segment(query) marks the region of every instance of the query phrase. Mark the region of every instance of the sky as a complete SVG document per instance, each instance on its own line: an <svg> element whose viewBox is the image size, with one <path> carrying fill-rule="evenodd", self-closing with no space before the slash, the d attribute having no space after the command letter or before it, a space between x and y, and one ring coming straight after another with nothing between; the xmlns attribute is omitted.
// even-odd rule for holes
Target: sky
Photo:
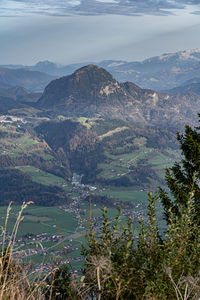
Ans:
<svg viewBox="0 0 200 300"><path fill-rule="evenodd" d="M109 59L115 60L138 61L154 56L183 50L200 48L200 0L102 0L0 0L0 65L13 64L33 65L39 61L48 60L63 65L81 62L96 62Z"/></svg>

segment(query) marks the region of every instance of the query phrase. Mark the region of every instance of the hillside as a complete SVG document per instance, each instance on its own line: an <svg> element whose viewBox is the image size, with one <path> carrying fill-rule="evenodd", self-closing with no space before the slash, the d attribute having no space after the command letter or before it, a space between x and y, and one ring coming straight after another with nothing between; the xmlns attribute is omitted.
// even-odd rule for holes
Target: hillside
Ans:
<svg viewBox="0 0 200 300"><path fill-rule="evenodd" d="M73 176L76 174L82 178L82 183L114 188L126 186L139 188L139 186L145 188L157 183L162 184L164 169L166 165L166 161L173 161L177 158L176 128L167 129L157 128L153 126L140 125L115 119L106 120L101 118L85 118L60 120L56 119L47 121L37 118L27 118L8 116L1 119L0 134L0 171L11 170L18 170L29 176L29 180L49 186L53 185L68 191L72 189ZM10 177L9 182L12 182L11 177L14 179L15 173L10 172ZM84 190L81 186L79 191Z"/></svg>
<svg viewBox="0 0 200 300"><path fill-rule="evenodd" d="M16 205L17 204L21 205L24 202L33 201L35 205L42 206L53 206L69 202L69 200L66 194L60 187L56 186L49 186L42 184L37 183L31 180L31 177L19 170L15 169L0 169L0 195L1 193L0 205L8 205L12 198L12 202Z"/></svg>
<svg viewBox="0 0 200 300"><path fill-rule="evenodd" d="M13 93L8 90L1 88L0 89L0 112L3 114L7 114L9 110L13 109L14 108L18 108L23 107L16 101L16 97Z"/></svg>
<svg viewBox="0 0 200 300"><path fill-rule="evenodd" d="M32 71L27 69L20 68L22 69L20 69L0 68L0 85L4 86L20 86L33 92L38 92L42 91L47 84L52 80L56 77L40 72L36 71Z"/></svg>
<svg viewBox="0 0 200 300"><path fill-rule="evenodd" d="M104 159L103 149L98 137L95 133L79 123L80 122L74 122L70 120L66 120L62 122L51 121L42 123L38 126L35 129L40 138L44 140L55 153L57 158L61 161L63 166L67 165L69 167L71 174L75 172L79 174L83 174L87 180L95 179L95 175L97 171L97 164Z"/></svg>
<svg viewBox="0 0 200 300"><path fill-rule="evenodd" d="M71 176L70 170L67 166L67 161L65 161L65 166L62 166L59 160L47 144L43 141L37 138L33 131L32 126L21 118L11 117L6 117L3 123L1 119L0 132L0 190L1 192L0 205L7 205L11 198L14 203L21 203L28 200L33 201L38 205L53 205L67 201L68 197L63 189L63 185L67 179Z"/></svg>
<svg viewBox="0 0 200 300"><path fill-rule="evenodd" d="M27 109L30 110L34 111L32 107L33 104L34 106L34 102L38 102L37 101L41 95L40 93L31 93L22 87L18 86L12 86L14 87L4 88L0 88L0 113L6 115L4 114L9 114L10 112L14 110L18 110L20 112L19 113L23 114L23 111Z"/></svg>
<svg viewBox="0 0 200 300"><path fill-rule="evenodd" d="M177 94L181 95L188 94L188 97L192 97L189 95L193 94L197 94L196 95L200 96L200 79L196 78L197 79L193 79L186 82L182 85L175 88L171 89L167 91L166 92L173 95Z"/></svg>

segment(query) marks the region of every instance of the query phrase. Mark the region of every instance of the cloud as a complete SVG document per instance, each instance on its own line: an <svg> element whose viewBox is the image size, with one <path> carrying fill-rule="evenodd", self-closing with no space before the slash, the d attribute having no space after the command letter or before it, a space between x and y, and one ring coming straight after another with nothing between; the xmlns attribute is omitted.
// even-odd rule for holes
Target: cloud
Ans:
<svg viewBox="0 0 200 300"><path fill-rule="evenodd" d="M196 15L200 15L200 11L196 11L192 12L192 14Z"/></svg>
<svg viewBox="0 0 200 300"><path fill-rule="evenodd" d="M77 62L98 61L106 59L132 60L142 60L146 58L168 52L174 52L190 48L199 48L200 19L198 15L193 15L184 10L179 10L174 13L166 17L150 15L143 15L138 17L117 15L75 16L59 17L39 15L37 14L19 18L2 18L0 21L0 31L1 49L0 64L23 64L30 65L42 60L49 60L58 63L68 64Z"/></svg>
<svg viewBox="0 0 200 300"><path fill-rule="evenodd" d="M70 15L94 15L107 14L130 15L146 14L149 15L168 15L172 13L170 9L181 9L185 7L185 5L193 5L200 8L200 0L55 0L37 0L39 1L31 0L1 0L0 5L0 16L21 16L29 14L39 14L59 16Z"/></svg>

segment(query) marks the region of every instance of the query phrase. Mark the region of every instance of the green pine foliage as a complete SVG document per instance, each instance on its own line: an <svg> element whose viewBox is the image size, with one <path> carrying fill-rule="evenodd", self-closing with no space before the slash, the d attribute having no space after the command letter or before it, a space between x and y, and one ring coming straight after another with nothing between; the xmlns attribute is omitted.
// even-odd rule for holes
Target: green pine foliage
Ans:
<svg viewBox="0 0 200 300"><path fill-rule="evenodd" d="M87 289L82 291L93 299L98 295L98 297L103 297L103 299L118 299L122 295L127 299L131 299L131 292L129 288L133 283L134 279L131 275L133 270L134 250L134 241L132 229L132 221L128 216L127 222L120 224L121 215L121 211L120 209L113 223L108 220L106 212L106 208L103 209L103 227L98 237L97 238L91 226L88 238L88 249L85 249L84 253L85 261L85 266L83 271L84 275L84 282Z"/></svg>
<svg viewBox="0 0 200 300"><path fill-rule="evenodd" d="M54 300L63 300L71 298L72 299L76 299L73 297L75 297L71 287L71 275L69 271L68 266L64 264L64 265L59 266L52 271L50 275L46 278L46 283L44 291L45 296L45 300L51 299Z"/></svg>
<svg viewBox="0 0 200 300"><path fill-rule="evenodd" d="M161 300L174 299L198 299L200 295L200 279L199 275L200 265L200 230L195 218L194 187L194 183L189 193L186 205L181 205L178 218L170 208L169 215L169 225L165 235L161 238L159 234L155 210L155 206L158 196L149 195L149 211L148 215L149 219L147 225L141 220L139 239L133 239L132 222L129 217L124 224L120 224L120 210L113 225L106 218L106 210L103 211L104 225L98 237L91 227L88 239L88 248L84 251L85 263L82 280L82 293L85 299L134 299L157 299Z"/></svg>
<svg viewBox="0 0 200 300"><path fill-rule="evenodd" d="M165 215L168 222L169 220L169 208L177 215L179 215L181 204L186 205L190 189L193 182L193 175L196 174L194 185L194 192L195 214L198 219L200 215L200 188L199 184L200 172L200 127L195 127L193 130L188 124L185 128L185 133L183 134L178 133L177 138L180 144L180 150L181 148L183 158L180 163L175 163L172 168L167 168L165 177L167 185L170 191L170 197L164 189L159 188L159 195L162 201L165 211Z"/></svg>

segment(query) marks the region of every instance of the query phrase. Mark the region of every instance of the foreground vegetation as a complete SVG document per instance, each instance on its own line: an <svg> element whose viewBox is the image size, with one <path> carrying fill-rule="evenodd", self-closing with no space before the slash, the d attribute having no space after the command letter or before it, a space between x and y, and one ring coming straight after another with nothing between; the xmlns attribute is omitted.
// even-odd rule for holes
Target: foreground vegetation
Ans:
<svg viewBox="0 0 200 300"><path fill-rule="evenodd" d="M180 208L179 218L175 217L174 213L170 210L169 226L165 234L160 237L155 210L156 202L158 198L149 193L148 223L140 222L139 238L135 238L133 234L133 220L128 216L126 221L122 220L120 210L113 222L109 221L105 209L103 211L103 226L98 237L93 230L92 222L89 226L87 241L87 246L83 250L84 265L80 276L74 276L72 267L70 262L64 265L57 265L48 269L41 266L39 270L31 269L30 265L25 265L13 254L16 236L23 210L27 205L23 205L10 237L6 236L6 228L11 207L9 206L3 234L3 245L1 250L0 281L1 288L0 299L198 299L200 294L200 278L199 274L200 264L199 252L200 248L200 230L195 216L194 197L194 184L188 196L187 205Z"/></svg>

